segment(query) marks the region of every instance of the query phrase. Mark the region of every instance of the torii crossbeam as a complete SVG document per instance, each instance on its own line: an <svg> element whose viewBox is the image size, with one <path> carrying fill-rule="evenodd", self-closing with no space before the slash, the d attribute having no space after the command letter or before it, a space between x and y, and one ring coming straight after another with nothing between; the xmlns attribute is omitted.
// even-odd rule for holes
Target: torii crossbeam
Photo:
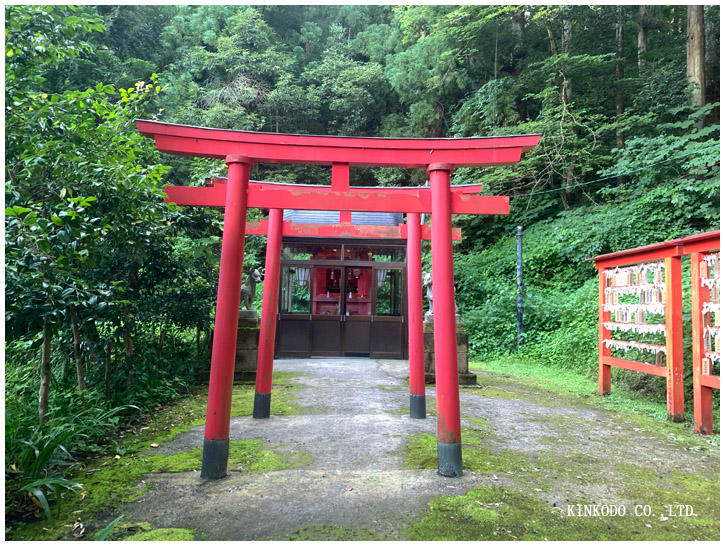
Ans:
<svg viewBox="0 0 725 546"><path fill-rule="evenodd" d="M351 225L348 220L336 225L294 223L290 221L282 221L282 236L319 237L346 237L392 239L408 239L408 229L406 224L394 226ZM199 187L177 186L166 186L164 190L166 194L165 202L189 206L224 207L226 198L226 179L207 180L207 185ZM258 189L271 188L292 191L297 195L301 192L311 192L323 197L330 191L330 186L317 186L250 181L250 186ZM344 188L356 194L366 196L372 193L380 195L394 196L400 193L412 195L417 195L419 190L428 190L428 188L396 188L367 187L363 188ZM245 235L268 235L269 220L263 219L257 222L246 222ZM479 183L469 185L451 186L451 192L461 194L478 193L482 187ZM421 225L421 239L430 240L430 226ZM452 228L452 240L461 240L461 228ZM338 210L317 208L314 210ZM248 207L254 207L248 202Z"/></svg>
<svg viewBox="0 0 725 546"><path fill-rule="evenodd" d="M451 191L450 176L455 167L484 167L516 164L523 153L539 142L539 135L452 139L396 139L275 134L204 128L137 120L137 128L143 135L154 138L158 150L170 153L224 159L228 166L228 179L224 187L224 226L207 412L201 478L219 478L226 475L228 454L231 399L247 207L252 206L276 210L281 218L281 208L348 211L406 212L415 217L421 213L431 213L436 398L438 417L438 472L444 476L462 476L462 459L456 342L451 215L455 213L474 214L508 214L507 198L456 194ZM249 182L249 171L254 162L270 163L332 164L332 188L320 191L257 187ZM377 193L339 190L349 184L350 165L407 168L426 168L430 177L430 189L411 194L404 192ZM419 221L409 223L408 227L417 231ZM270 224L279 226L281 222L270 218Z"/></svg>

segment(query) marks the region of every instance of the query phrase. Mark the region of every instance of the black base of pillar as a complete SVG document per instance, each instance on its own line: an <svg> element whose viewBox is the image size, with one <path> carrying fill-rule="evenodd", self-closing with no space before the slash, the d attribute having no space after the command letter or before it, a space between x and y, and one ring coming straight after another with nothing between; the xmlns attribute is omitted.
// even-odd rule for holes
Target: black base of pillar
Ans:
<svg viewBox="0 0 725 546"><path fill-rule="evenodd" d="M426 402L425 395L418 395L410 394L410 417L418 419L426 419Z"/></svg>
<svg viewBox="0 0 725 546"><path fill-rule="evenodd" d="M227 469L229 446L229 440L212 440L204 439L201 474L201 479L218 479L227 475Z"/></svg>
<svg viewBox="0 0 725 546"><path fill-rule="evenodd" d="M271 393L261 393L255 392L254 401L253 414L253 418L260 419L269 418L270 414L271 400Z"/></svg>
<svg viewBox="0 0 725 546"><path fill-rule="evenodd" d="M445 444L438 441L438 473L443 476L448 477L458 477L462 476L462 447L460 443L452 444Z"/></svg>

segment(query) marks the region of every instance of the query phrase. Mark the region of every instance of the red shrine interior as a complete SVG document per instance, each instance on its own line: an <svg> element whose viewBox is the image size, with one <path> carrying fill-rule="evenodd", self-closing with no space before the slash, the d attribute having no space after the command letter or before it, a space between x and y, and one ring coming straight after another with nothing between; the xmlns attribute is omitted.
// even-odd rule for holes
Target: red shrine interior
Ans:
<svg viewBox="0 0 725 546"><path fill-rule="evenodd" d="M298 238L289 237L284 240L281 261L279 308L275 353L277 357L340 356L373 356L389 358L404 358L407 354L406 335L407 313L404 285L406 273L405 241L386 241L367 244L360 240L348 239L318 239L313 242L300 242Z"/></svg>

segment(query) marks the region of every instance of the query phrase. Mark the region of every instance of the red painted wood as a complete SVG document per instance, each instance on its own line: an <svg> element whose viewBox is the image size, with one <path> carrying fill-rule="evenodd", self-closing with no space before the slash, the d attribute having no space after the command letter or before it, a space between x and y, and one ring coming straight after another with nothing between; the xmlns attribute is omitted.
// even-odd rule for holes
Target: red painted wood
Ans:
<svg viewBox="0 0 725 546"><path fill-rule="evenodd" d="M333 163L346 163L358 167L424 168L430 159L452 164L458 167L477 167L510 166L520 162L523 146L501 147L474 147L467 149L443 149L432 146L427 149L393 149L384 145L379 148L346 147L292 146L275 144L226 142L226 141L159 135L154 136L157 149L167 153L219 159L227 153L245 154L253 158L255 162L291 164L308 164L329 165ZM533 137L520 137L529 140Z"/></svg>
<svg viewBox="0 0 725 546"><path fill-rule="evenodd" d="M347 191L350 189L349 178L349 165L347 164L333 163L331 171L331 189L338 191ZM339 216L339 224L352 224L352 215L351 211L340 211Z"/></svg>
<svg viewBox="0 0 725 546"><path fill-rule="evenodd" d="M704 356L702 303L709 298L709 291L700 286L700 276L699 263L704 253L720 249L720 231L716 230L669 241L602 255L588 259L593 261L601 277L605 269L657 260L665 260L665 278L666 358L667 400L668 416L671 420L680 421L684 419L684 402L682 346L681 256L691 254L691 297L693 348L693 375L695 430L707 434L712 432L712 388L719 388L719 377L702 375L702 360ZM602 363L616 365L610 357L602 356L603 350L600 345L600 392L602 388ZM661 369L645 368L640 367L637 371L659 375ZM600 343L604 332L602 324L605 320L600 306ZM600 299L604 297L600 276ZM630 361L620 360L620 364Z"/></svg>
<svg viewBox="0 0 725 546"><path fill-rule="evenodd" d="M457 444L461 442L460 423L460 410L458 380L454 291L453 261L451 231L451 214L452 202L450 189L450 170L430 170L430 179L433 196L433 208L431 220L432 238L432 261L434 324L434 346L436 385L436 400L438 415L438 442L445 444Z"/></svg>
<svg viewBox="0 0 725 546"><path fill-rule="evenodd" d="M712 415L708 415L704 408L712 404L711 391L702 386L702 359L705 353L703 335L703 315L701 311L703 301L706 301L707 295L703 293L700 281L700 265L703 257L703 253L692 253L691 257L691 301L692 333L693 399L694 427L696 433L712 434Z"/></svg>
<svg viewBox="0 0 725 546"><path fill-rule="evenodd" d="M383 166L409 168L421 168L433 163L448 163L454 166L479 166L510 165L519 161L521 153L534 147L540 139L540 135L444 139L400 138L379 138L295 135L271 133L260 133L196 127L141 120L136 120L138 131L148 137L154 137L158 150L170 153L223 159L227 154L244 154L255 162L270 162L316 164L345 163L354 166Z"/></svg>
<svg viewBox="0 0 725 546"><path fill-rule="evenodd" d="M712 388L720 388L720 377L702 374L702 360L705 356L703 332L705 324L705 318L702 312L703 303L709 301L709 290L701 285L701 277L700 266L706 253L696 252L691 255L691 300L692 320L693 394L694 428L695 432L705 434L712 434L714 430L713 421ZM719 243L716 248L711 247L706 250L719 250Z"/></svg>
<svg viewBox="0 0 725 546"><path fill-rule="evenodd" d="M423 323L422 282L421 232L420 215L416 213L410 213L407 217L409 237L407 239L407 282L408 304L409 350L409 392L413 395L425 395L424 348Z"/></svg>
<svg viewBox="0 0 725 546"><path fill-rule="evenodd" d="M328 191L328 192L290 191L264 188L256 189L249 188L249 206L259 208L272 208L276 206L288 209L313 210L331 210L338 211L345 210L367 212L408 212L431 213L431 198L429 190L420 190L415 194L403 194L393 195L382 191L373 193ZM508 196L482 196L463 194L451 194L452 213L465 214L507 214L509 210Z"/></svg>
<svg viewBox="0 0 725 546"><path fill-rule="evenodd" d="M668 257L664 259L665 265L665 317L666 339L667 387L667 410L669 419L678 422L684 420L684 392L683 369L682 298L681 271L681 257Z"/></svg>
<svg viewBox="0 0 725 546"><path fill-rule="evenodd" d="M255 384L255 389L258 394L271 394L277 316L282 234L282 225L283 211L279 209L270 209L269 214L268 231L265 263L263 297L258 348L257 369Z"/></svg>
<svg viewBox="0 0 725 546"><path fill-rule="evenodd" d="M344 188L322 185L298 184L271 182L265 182L250 180L250 187L263 187L294 190L321 191L327 191L331 190L367 193L378 191L383 191L387 193L400 193L415 192L430 188L427 186L394 187L382 186L358 186L348 187L346 191ZM461 185L451 185L451 192L456 193L476 194L482 192L483 184L463 184ZM226 183L226 178L206 179L207 186Z"/></svg>
<svg viewBox="0 0 725 546"><path fill-rule="evenodd" d="M594 266L598 269L608 269L652 261L662 260L667 257L682 255L681 247L669 247L658 249L641 254L630 254L605 260L601 262L596 262Z"/></svg>
<svg viewBox="0 0 725 546"><path fill-rule="evenodd" d="M406 239L408 231L407 224L402 224L395 226L338 225L293 223L290 221L283 221L283 236L309 237L354 238L401 239ZM247 222L246 235L266 235L268 231L268 219L263 219L257 222ZM430 240L430 225L421 225L421 239ZM453 241L462 240L461 228L452 228L452 237Z"/></svg>
<svg viewBox="0 0 725 546"><path fill-rule="evenodd" d="M209 390L204 438L208 440L226 440L229 436L229 428L236 345L238 316L240 301L242 271L244 252L244 235L247 205L246 201L250 164L239 158L228 158L229 181L226 188L226 202L222 240L220 267L209 383Z"/></svg>
<svg viewBox="0 0 725 546"><path fill-rule="evenodd" d="M669 241L638 247L601 255L586 260L594 261L597 268L612 267L659 259L669 256L681 256L695 252L719 248L720 231L716 230Z"/></svg>
<svg viewBox="0 0 725 546"><path fill-rule="evenodd" d="M390 193L384 190L369 192L350 191L342 192L332 191L311 191L306 187L292 191L269 186L273 185L255 185L248 188L248 208L277 208L307 210L356 211L367 212L408 212L431 213L431 194L429 189L421 189L414 192ZM207 187L168 186L164 188L167 195L165 202L172 202L180 205L224 207L224 184ZM483 196L460 193L451 193L452 212L458 214L509 214L509 198L505 196Z"/></svg>
<svg viewBox="0 0 725 546"><path fill-rule="evenodd" d="M602 361L608 366L612 366L631 370L652 375L663 377L667 377L667 368L663 366L658 366L641 362L622 359L609 356L603 356Z"/></svg>
<svg viewBox="0 0 725 546"><path fill-rule="evenodd" d="M700 381L701 385L708 388L713 389L720 389L720 376L702 375ZM710 413L712 413L712 409L710 405Z"/></svg>
<svg viewBox="0 0 725 546"><path fill-rule="evenodd" d="M611 356L611 349L604 346L604 340L611 338L611 332L604 327L604 323L611 321L611 313L604 311L603 305L605 301L606 278L603 271L598 271L599 283L599 305L598 309L599 319L599 338L598 355L599 367L598 371L599 385L599 391L600 395L610 394L611 390L611 367L604 360Z"/></svg>

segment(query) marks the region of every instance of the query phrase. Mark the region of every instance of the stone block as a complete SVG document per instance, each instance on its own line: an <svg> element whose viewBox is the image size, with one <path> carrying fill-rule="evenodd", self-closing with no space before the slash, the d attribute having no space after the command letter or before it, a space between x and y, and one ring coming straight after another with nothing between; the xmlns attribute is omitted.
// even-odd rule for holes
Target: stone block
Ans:
<svg viewBox="0 0 725 546"><path fill-rule="evenodd" d="M259 332L259 319L256 311L252 310L241 310L239 316L238 324L234 374L235 379L241 379L245 380L254 379L256 375L256 370L258 350Z"/></svg>
<svg viewBox="0 0 725 546"><path fill-rule="evenodd" d="M469 372L468 365L468 336L465 330L463 323L457 321L456 328L457 364L459 379L459 384L464 385L476 384L476 375ZM435 383L435 360L434 345L433 322L429 321L424 321L423 327L424 335L424 359L425 381L430 384Z"/></svg>

